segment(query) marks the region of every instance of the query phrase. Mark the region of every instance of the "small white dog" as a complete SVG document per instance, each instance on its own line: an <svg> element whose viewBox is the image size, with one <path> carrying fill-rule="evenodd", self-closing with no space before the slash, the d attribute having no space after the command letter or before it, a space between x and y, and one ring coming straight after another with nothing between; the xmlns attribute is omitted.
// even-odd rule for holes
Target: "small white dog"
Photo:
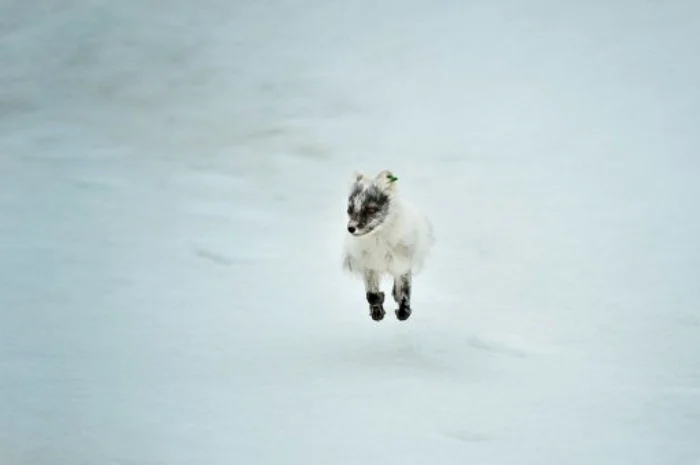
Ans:
<svg viewBox="0 0 700 465"><path fill-rule="evenodd" d="M384 170L373 179L356 172L353 177L349 195L347 213L349 217L343 262L345 270L363 275L367 301L370 307L370 314L373 320L378 321L382 320L385 314L383 307L384 293L380 291L381 278L386 275L393 277L392 295L399 307L395 312L398 320L407 320L411 314L410 299L411 295L412 277L422 268L434 242L433 228L429 220L417 210L400 199L397 194L397 179L389 170Z"/></svg>

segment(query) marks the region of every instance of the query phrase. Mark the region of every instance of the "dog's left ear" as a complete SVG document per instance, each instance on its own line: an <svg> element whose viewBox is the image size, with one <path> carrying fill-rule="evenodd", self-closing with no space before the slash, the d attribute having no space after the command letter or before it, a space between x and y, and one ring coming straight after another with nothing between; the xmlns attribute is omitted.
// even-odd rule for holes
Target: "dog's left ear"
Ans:
<svg viewBox="0 0 700 465"><path fill-rule="evenodd" d="M395 190L398 179L390 170L382 170L375 178L375 184L379 186L383 190L390 192Z"/></svg>

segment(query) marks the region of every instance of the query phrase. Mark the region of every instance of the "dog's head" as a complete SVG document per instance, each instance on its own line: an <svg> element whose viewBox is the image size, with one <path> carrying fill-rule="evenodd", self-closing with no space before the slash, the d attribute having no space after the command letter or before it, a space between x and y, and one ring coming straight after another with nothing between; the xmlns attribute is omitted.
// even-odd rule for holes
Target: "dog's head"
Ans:
<svg viewBox="0 0 700 465"><path fill-rule="evenodd" d="M349 233L355 236L363 236L376 230L382 226L389 215L392 201L396 192L396 183L397 179L389 170L384 170L373 179L359 173L353 175L348 202L347 212L349 219L347 228Z"/></svg>

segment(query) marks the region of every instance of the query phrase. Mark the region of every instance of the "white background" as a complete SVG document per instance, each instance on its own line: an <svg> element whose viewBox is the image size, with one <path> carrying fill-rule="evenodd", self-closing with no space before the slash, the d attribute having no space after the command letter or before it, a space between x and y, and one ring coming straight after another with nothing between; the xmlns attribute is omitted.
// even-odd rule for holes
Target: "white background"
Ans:
<svg viewBox="0 0 700 465"><path fill-rule="evenodd" d="M700 8L696 2L507 0L483 1L358 0L38 1L0 0L0 464L174 464L300 464L697 465L700 461L700 159ZM413 317L403 324L394 319L393 302L383 323L370 320L361 282L343 274L340 266L346 192L352 169L372 174L388 167L398 175L400 188L430 214L438 237L434 255L414 284Z"/></svg>

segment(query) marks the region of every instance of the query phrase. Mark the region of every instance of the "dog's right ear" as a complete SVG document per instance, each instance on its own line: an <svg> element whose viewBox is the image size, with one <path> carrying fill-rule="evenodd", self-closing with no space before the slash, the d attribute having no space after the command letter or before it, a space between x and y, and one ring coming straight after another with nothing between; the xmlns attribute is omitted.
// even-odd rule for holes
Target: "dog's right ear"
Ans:
<svg viewBox="0 0 700 465"><path fill-rule="evenodd" d="M351 179L351 185L354 185L359 182L366 178L367 177L363 174L357 171L355 171L352 176Z"/></svg>

